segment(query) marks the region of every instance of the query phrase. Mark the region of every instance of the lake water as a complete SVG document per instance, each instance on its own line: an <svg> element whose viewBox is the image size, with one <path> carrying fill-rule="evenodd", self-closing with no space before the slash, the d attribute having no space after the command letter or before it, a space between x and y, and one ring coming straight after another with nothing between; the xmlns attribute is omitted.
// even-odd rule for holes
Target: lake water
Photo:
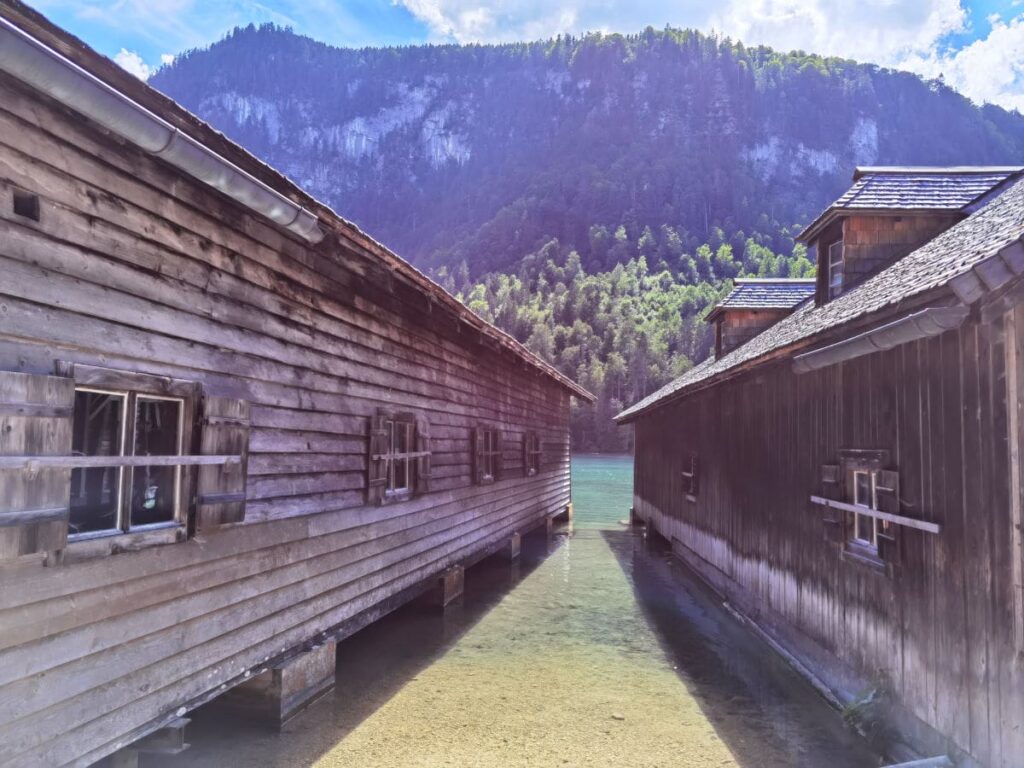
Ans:
<svg viewBox="0 0 1024 768"><path fill-rule="evenodd" d="M193 748L161 765L274 767L451 766L459 768L583 766L694 768L737 766L744 768L853 768L878 765L878 760L813 689L744 629L668 554L651 551L638 531L622 524L631 504L632 463L630 457L580 456L573 460L575 520L551 540L538 536L525 538L521 561L511 566L493 557L466 572L466 595L459 606L442 614L411 604L339 645L336 691L275 734L200 710L189 735Z"/></svg>

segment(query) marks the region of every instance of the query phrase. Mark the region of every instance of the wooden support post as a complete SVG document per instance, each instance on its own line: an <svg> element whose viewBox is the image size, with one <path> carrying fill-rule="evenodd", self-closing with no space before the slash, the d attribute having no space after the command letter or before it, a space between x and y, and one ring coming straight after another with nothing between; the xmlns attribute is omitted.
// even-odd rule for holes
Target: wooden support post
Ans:
<svg viewBox="0 0 1024 768"><path fill-rule="evenodd" d="M549 537L553 534L554 526L554 517L546 517L544 525L545 535Z"/></svg>
<svg viewBox="0 0 1024 768"><path fill-rule="evenodd" d="M644 539L647 546L653 551L662 551L672 548L672 543L655 528L651 526L647 526L644 535Z"/></svg>
<svg viewBox="0 0 1024 768"><path fill-rule="evenodd" d="M517 532L512 534L507 543L501 550L501 556L511 562L518 559L521 551L521 535Z"/></svg>
<svg viewBox="0 0 1024 768"><path fill-rule="evenodd" d="M464 567L456 565L449 568L440 575L433 593L431 603L443 609L463 595L464 589Z"/></svg>
<svg viewBox="0 0 1024 768"><path fill-rule="evenodd" d="M635 507L631 507L629 511L629 522L630 526L641 526L646 525L644 521L638 514Z"/></svg>
<svg viewBox="0 0 1024 768"><path fill-rule="evenodd" d="M567 506L564 511L553 517L554 521L560 522L571 523L573 518L574 510L573 504L570 502Z"/></svg>
<svg viewBox="0 0 1024 768"><path fill-rule="evenodd" d="M189 745L185 740L185 727L192 721L182 717L175 720L164 727L142 738L129 746L126 751L131 751L137 754L176 755L188 749Z"/></svg>
<svg viewBox="0 0 1024 768"><path fill-rule="evenodd" d="M328 642L277 665L256 676L227 692L217 700L218 705L251 717L274 728L280 728L308 707L330 693L335 684L336 644Z"/></svg>

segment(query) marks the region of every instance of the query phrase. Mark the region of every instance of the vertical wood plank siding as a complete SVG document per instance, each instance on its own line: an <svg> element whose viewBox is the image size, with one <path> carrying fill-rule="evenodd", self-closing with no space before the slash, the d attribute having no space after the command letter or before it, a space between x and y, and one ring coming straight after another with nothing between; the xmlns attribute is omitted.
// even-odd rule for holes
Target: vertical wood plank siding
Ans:
<svg viewBox="0 0 1024 768"><path fill-rule="evenodd" d="M569 502L569 392L508 353L498 353L348 240L311 248L31 93L0 76L0 370L53 373L56 359L197 381L207 395L245 400L252 406L245 522L207 531L185 542L98 557L79 555L71 544L61 565L45 568L36 560L0 567L0 766L85 765L122 745L126 737L294 646L380 608L454 563L465 561L563 510ZM365 505L367 422L381 408L413 413L430 424L431 492L383 507ZM479 424L495 425L503 436L505 476L487 487L472 483L470 433ZM522 470L521 436L536 431L544 448L541 474L527 478ZM10 202L15 188L40 195L40 222L16 216Z"/></svg>
<svg viewBox="0 0 1024 768"><path fill-rule="evenodd" d="M989 326L970 321L960 330L796 377L787 363L774 364L661 407L636 421L635 503L637 511L710 580L719 584L771 631L777 630L822 676L839 686L868 680L893 692L910 711L985 765L1012 768L1024 760L1024 678L1013 617L1020 621L1020 499L1011 505L1010 412L1008 406L1007 359L1018 381L1024 373L1020 356L1006 349L1007 329L1016 340L1023 314L1019 309ZM893 577L841 556L841 547L826 541L823 510L807 501L819 489L821 465L836 463L840 448L887 449L898 472L904 514L940 523L939 536L901 527L902 564ZM701 490L694 502L680 492L680 474L691 452L700 456Z"/></svg>

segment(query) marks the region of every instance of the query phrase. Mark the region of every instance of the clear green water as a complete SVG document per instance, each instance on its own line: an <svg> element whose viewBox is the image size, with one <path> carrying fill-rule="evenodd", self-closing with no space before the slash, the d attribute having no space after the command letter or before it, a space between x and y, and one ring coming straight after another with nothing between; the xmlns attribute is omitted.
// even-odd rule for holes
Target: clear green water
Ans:
<svg viewBox="0 0 1024 768"><path fill-rule="evenodd" d="M276 735L207 709L196 712L191 750L163 765L275 767L444 766L500 768L516 766L628 766L782 768L849 768L878 765L877 759L805 682L742 628L669 556L651 551L638 531L622 524L631 503L632 464L630 457L582 456L573 460L575 520L552 538L527 536L517 565L491 558L466 572L466 595L458 606L443 613L411 604L339 645L336 689L332 697L315 705Z"/></svg>
<svg viewBox="0 0 1024 768"><path fill-rule="evenodd" d="M572 469L573 491L575 514L574 529L607 529L618 530L620 521L628 520L628 512L632 505L633 464L632 457L627 455L578 455L573 457Z"/></svg>

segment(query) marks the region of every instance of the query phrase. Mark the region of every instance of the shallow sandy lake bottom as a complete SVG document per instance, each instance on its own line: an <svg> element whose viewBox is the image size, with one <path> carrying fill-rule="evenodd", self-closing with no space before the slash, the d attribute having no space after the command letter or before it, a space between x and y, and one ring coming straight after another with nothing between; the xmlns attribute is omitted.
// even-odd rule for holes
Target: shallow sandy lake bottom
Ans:
<svg viewBox="0 0 1024 768"><path fill-rule="evenodd" d="M573 527L552 538L527 537L521 562L511 565L493 557L466 572L466 597L445 613L410 604L339 645L336 691L275 734L199 710L189 735L193 748L162 765L275 767L498 766L590 766L692 768L739 766L746 768L842 768L877 765L877 759L816 693L735 620L667 554L651 551L640 534L616 521L628 510L630 467L627 459L585 458L573 461L577 516Z"/></svg>

